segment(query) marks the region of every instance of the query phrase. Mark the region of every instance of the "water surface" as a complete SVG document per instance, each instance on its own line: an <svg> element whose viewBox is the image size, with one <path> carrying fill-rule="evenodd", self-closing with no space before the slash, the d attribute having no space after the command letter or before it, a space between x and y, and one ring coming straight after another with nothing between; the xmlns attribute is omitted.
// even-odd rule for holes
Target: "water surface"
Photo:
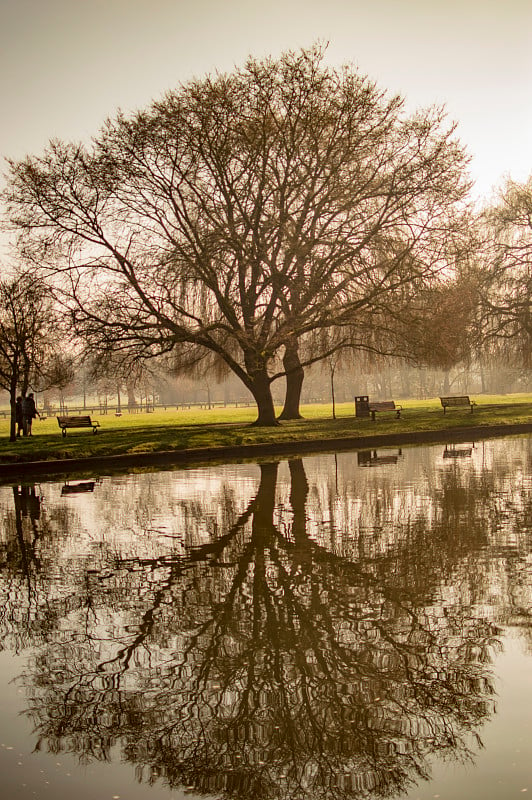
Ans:
<svg viewBox="0 0 532 800"><path fill-rule="evenodd" d="M0 695L0 762L7 798L179 798L200 795L259 800L341 798L510 798L532 790L532 658L532 438L522 437L459 445L343 453L287 460L0 488Z"/></svg>

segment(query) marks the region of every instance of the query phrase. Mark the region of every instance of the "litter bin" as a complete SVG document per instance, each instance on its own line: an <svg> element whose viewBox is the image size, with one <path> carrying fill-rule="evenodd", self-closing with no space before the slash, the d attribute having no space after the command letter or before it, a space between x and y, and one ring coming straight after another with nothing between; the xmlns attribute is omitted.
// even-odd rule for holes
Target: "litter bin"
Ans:
<svg viewBox="0 0 532 800"><path fill-rule="evenodd" d="M370 417L369 402L369 396L356 396L355 399L355 417Z"/></svg>

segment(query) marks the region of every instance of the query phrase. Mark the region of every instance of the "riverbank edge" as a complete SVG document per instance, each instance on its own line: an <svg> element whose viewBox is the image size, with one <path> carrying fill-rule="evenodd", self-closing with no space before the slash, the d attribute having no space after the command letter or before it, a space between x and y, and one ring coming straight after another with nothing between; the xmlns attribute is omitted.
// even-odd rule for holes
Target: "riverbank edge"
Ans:
<svg viewBox="0 0 532 800"><path fill-rule="evenodd" d="M380 434L346 437L302 440L285 442L238 445L165 451L140 454L124 454L65 459L56 459L0 464L0 478L3 483L22 478L27 480L34 476L56 476L90 472L100 474L124 469L158 467L163 466L189 467L229 461L241 461L278 456L309 455L342 450L375 449L381 447L396 447L427 443L453 443L511 435L532 433L532 422L511 424L475 426L438 430Z"/></svg>

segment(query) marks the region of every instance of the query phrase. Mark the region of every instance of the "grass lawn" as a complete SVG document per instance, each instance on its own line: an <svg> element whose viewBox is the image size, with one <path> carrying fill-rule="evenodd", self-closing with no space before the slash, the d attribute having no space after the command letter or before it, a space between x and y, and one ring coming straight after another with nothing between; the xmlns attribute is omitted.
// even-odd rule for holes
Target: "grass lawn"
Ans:
<svg viewBox="0 0 532 800"><path fill-rule="evenodd" d="M354 417L354 403L337 405L334 421L330 404L302 406L303 419L284 423L274 428L259 428L251 425L256 416L253 408L226 408L156 411L152 413L93 415L101 424L97 436L89 429L70 430L63 439L55 417L34 421L32 438L21 438L13 443L9 442L9 420L0 419L0 463L124 454L131 455L184 449L327 439L370 436L381 433L392 433L445 430L475 426L510 425L532 422L532 394L499 396L477 396L473 415L468 409L452 409L444 415L438 399L400 401L403 408L402 417L398 421L393 413L378 414L375 424L370 419Z"/></svg>

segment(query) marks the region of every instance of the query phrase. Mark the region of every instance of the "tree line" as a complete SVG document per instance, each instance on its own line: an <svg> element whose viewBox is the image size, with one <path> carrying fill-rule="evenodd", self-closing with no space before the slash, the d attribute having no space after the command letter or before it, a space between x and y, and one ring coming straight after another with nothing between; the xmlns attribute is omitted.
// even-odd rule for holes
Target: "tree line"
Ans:
<svg viewBox="0 0 532 800"><path fill-rule="evenodd" d="M231 73L191 80L140 112L109 119L89 145L52 141L42 155L9 162L5 199L8 223L17 233L22 274L1 281L0 386L10 392L12 408L17 390L66 377L65 366L56 375L50 367L58 353L68 352L91 363L96 374L128 375L155 365L173 374L236 376L255 399L258 425L277 425L271 384L283 378L286 388L282 419L297 418L306 368L330 358L352 358L355 352L392 356L448 369L489 343L527 364L530 354L530 221L532 185L508 183L493 207L478 212L471 200L467 153L441 107L406 113L404 98L389 95L350 65L337 70L326 66L324 48L317 46L273 59L251 60ZM31 307L51 332L21 331L18 320ZM28 360L29 342L50 345ZM14 314L10 298L20 297L19 311Z"/></svg>

